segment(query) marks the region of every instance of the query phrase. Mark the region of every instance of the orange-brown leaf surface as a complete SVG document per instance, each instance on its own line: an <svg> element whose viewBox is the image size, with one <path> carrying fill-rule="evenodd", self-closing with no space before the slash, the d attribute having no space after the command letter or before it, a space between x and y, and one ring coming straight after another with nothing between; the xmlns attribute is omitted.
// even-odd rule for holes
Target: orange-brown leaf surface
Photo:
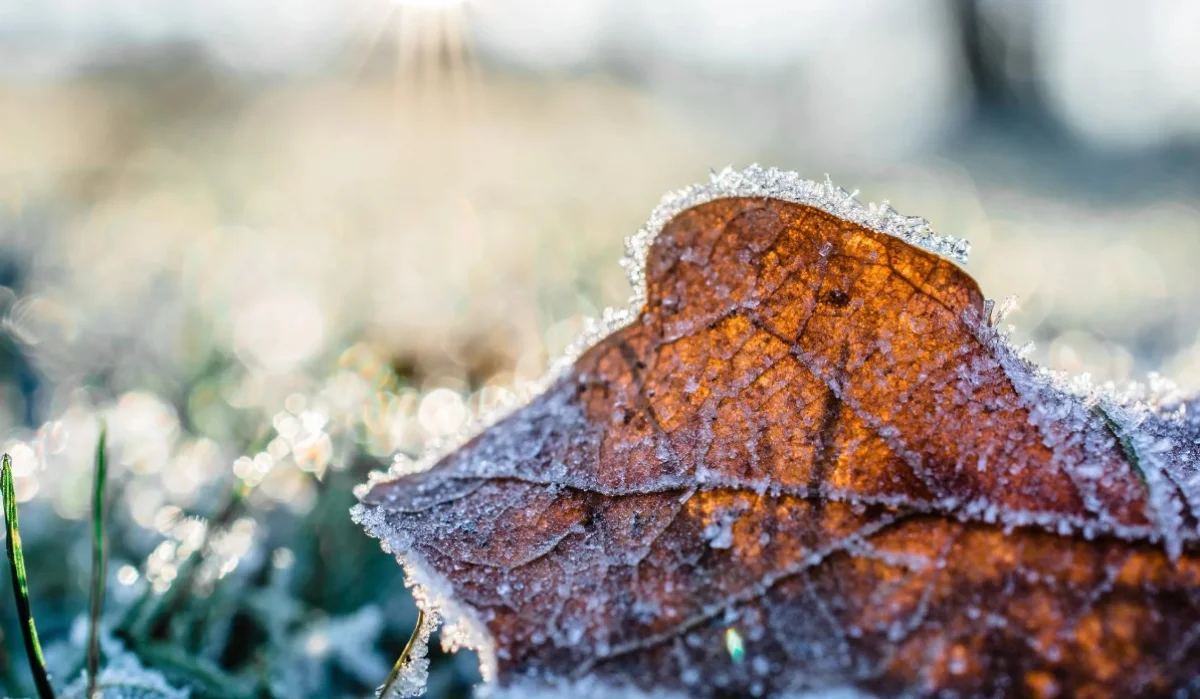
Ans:
<svg viewBox="0 0 1200 699"><path fill-rule="evenodd" d="M561 687L582 677L610 686L702 697L775 695L844 687L879 695L1082 697L1187 696L1200 690L1200 554L1197 540L1196 442L1178 436L1186 418L1149 415L1134 425L1120 406L1067 391L1017 357L991 325L977 284L955 264L897 238L804 204L759 197L726 197L690 207L667 222L646 256L644 305L631 323L595 344L541 395L427 470L375 484L362 499L359 519L487 636L482 642L501 686L529 682Z"/></svg>

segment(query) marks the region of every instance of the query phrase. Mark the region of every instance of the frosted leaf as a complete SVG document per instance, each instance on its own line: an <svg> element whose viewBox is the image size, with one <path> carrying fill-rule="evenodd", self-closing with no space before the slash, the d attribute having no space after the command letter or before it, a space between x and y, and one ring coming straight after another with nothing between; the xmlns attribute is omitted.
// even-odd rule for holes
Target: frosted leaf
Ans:
<svg viewBox="0 0 1200 699"><path fill-rule="evenodd" d="M422 608L445 614L503 692L550 690L620 695L633 687L649 696L802 696L807 692L944 692L963 696L1042 691L1045 676L1064 694L1128 695L1185 688L1199 672L1200 610L1193 595L1200 568L1194 405L1163 383L1116 389L1037 368L996 327L1001 314L962 270L929 251L962 260L966 244L932 235L925 222L857 204L847 192L754 167L671 196L632 242L626 262L636 287L632 310L611 313L578 344L582 350L537 396L457 449L364 488L353 517L402 562ZM1119 614L1130 635L1118 652L1093 640Z"/></svg>
<svg viewBox="0 0 1200 699"><path fill-rule="evenodd" d="M572 682L549 686L535 682L521 683L506 687L485 687L476 693L477 699L559 699L565 697L573 699L688 699L689 695L667 690L646 691L626 685L611 685L595 679L588 678ZM813 692L795 692L778 695L778 699L871 699L875 696L849 687L843 688L832 687Z"/></svg>
<svg viewBox="0 0 1200 699"><path fill-rule="evenodd" d="M457 431L429 440L417 459L398 454L387 471L371 473L367 482L355 487L355 495L360 498L377 483L426 470L487 427L506 417L523 402L534 398L551 385L583 352L608 335L633 321L645 298L645 267L648 250L668 221L683 210L707 202L729 197L763 197L815 206L842 218L894 236L965 265L971 248L968 241L934 233L925 218L899 215L888 203L863 205L856 199L857 191L849 192L833 184L828 176L820 183L802 178L798 173L752 165L741 171L728 167L711 175L709 183L695 185L664 195L645 225L625 241L626 255L619 263L625 268L634 292L627 308L604 308L600 318L585 318L583 331L552 364L543 380L527 387L525 395L485 413L472 415Z"/></svg>
<svg viewBox="0 0 1200 699"><path fill-rule="evenodd" d="M477 694L480 699L555 699L568 696L574 699L686 699L687 695L671 691L643 691L635 687L608 684L591 678L586 678L578 681L549 686L534 682L526 683L518 683L508 687L498 688L490 688Z"/></svg>

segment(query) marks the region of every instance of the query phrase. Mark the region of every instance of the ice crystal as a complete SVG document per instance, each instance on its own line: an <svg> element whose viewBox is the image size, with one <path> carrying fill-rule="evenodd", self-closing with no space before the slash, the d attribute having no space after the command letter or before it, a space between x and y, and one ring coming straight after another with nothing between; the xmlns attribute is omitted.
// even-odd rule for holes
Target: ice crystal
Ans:
<svg viewBox="0 0 1200 699"><path fill-rule="evenodd" d="M145 669L134 654L127 651L122 644L104 633L101 637L101 645L106 664L98 675L97 692L106 699L190 699L190 690L172 688L160 673ZM88 699L86 670L65 688L61 695L65 699Z"/></svg>
<svg viewBox="0 0 1200 699"><path fill-rule="evenodd" d="M686 694L668 690L645 691L638 688L625 685L615 685L591 678L560 685L548 685L537 682L518 683L507 687L487 687L476 694L481 699L558 699L565 696L574 699L688 699ZM783 694L779 699L873 699L870 695L853 688L831 688L815 691Z"/></svg>
<svg viewBox="0 0 1200 699"><path fill-rule="evenodd" d="M668 222L684 210L722 198L737 197L756 197L782 200L820 208L838 217L893 236L965 265L971 248L968 241L935 233L924 218L901 215L886 202L864 205L857 200L857 191L849 192L833 183L827 174L822 183L805 179L795 172L752 165L742 171L729 167L711 175L710 183L694 185L665 195L652 213L648 223L626 241L626 256L621 263L626 270L634 290L630 308L640 308L645 299L645 272L647 255L653 243Z"/></svg>
<svg viewBox="0 0 1200 699"><path fill-rule="evenodd" d="M472 610L461 605L457 600L450 584L412 548L412 540L398 532L386 520L385 514L379 509L356 505L352 510L352 517L371 536L378 538L384 551L393 554L405 570L406 584L412 588L414 599L426 615L400 679L393 687L389 697L417 696L423 690L428 670L427 647L431 634L442 626L441 640L444 651L466 649L478 651L481 661L481 674L486 681L495 676L496 660L494 647L483 623Z"/></svg>
<svg viewBox="0 0 1200 699"><path fill-rule="evenodd" d="M390 687L380 687L376 692L377 699L405 699L422 695L428 682L429 668L428 648L431 636L437 628L439 621L438 616L427 612L416 631L409 650L409 654Z"/></svg>

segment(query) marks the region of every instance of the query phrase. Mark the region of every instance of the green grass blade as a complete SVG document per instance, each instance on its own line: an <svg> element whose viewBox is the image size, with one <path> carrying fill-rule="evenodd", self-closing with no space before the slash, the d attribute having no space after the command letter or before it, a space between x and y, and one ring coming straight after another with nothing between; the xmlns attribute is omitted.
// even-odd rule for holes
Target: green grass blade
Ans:
<svg viewBox="0 0 1200 699"><path fill-rule="evenodd" d="M384 684L375 695L381 699L387 699L388 695L398 678L413 649L416 642L421 633L425 620L425 612L418 608L418 615L414 629L405 647L393 667Z"/></svg>
<svg viewBox="0 0 1200 699"><path fill-rule="evenodd" d="M87 669L88 683L86 697L94 697L100 662L100 648L99 639L105 592L107 561L107 552L104 522L104 511L107 474L107 428L102 424L95 456L93 495L93 552L87 659Z"/></svg>
<svg viewBox="0 0 1200 699"><path fill-rule="evenodd" d="M31 609L28 591L26 571L19 533L17 507L11 457L4 453L0 467L0 492L3 496L7 533L6 544L10 565L18 615L21 623L26 652L39 699L55 699L55 694L50 682Z"/></svg>

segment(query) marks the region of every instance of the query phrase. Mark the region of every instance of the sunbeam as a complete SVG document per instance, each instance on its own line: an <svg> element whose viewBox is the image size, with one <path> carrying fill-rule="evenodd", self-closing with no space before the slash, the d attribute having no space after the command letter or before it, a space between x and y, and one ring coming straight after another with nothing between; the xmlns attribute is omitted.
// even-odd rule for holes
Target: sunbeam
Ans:
<svg viewBox="0 0 1200 699"><path fill-rule="evenodd" d="M397 113L411 112L414 108L423 112L430 109L440 112L463 113L474 102L473 86L480 72L472 50L467 24L467 0L386 0L381 4L369 9L365 22L367 38L354 71L361 72L382 54L389 51Z"/></svg>

